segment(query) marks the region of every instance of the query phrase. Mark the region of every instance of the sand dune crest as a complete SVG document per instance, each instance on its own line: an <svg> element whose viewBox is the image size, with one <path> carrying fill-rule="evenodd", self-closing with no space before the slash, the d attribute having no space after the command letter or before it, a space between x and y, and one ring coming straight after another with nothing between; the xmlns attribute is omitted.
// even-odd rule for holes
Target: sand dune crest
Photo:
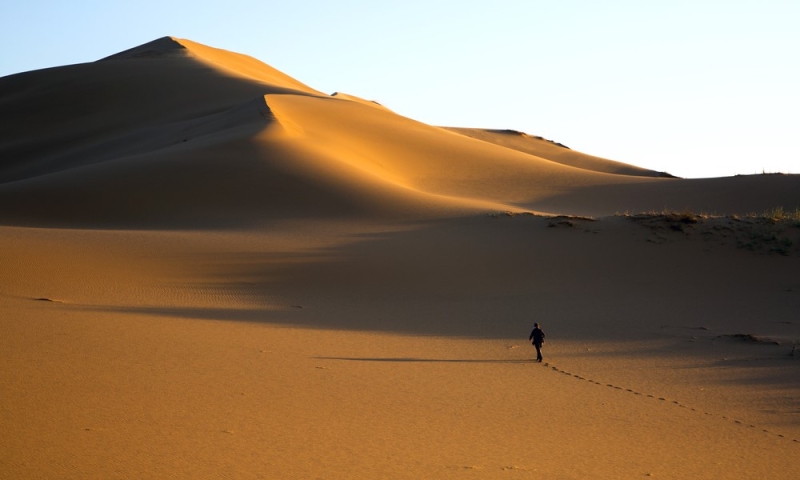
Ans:
<svg viewBox="0 0 800 480"><path fill-rule="evenodd" d="M189 53L187 49L177 38L166 36L103 58L97 61L101 61L123 60L141 58L149 58L167 55L186 55Z"/></svg>

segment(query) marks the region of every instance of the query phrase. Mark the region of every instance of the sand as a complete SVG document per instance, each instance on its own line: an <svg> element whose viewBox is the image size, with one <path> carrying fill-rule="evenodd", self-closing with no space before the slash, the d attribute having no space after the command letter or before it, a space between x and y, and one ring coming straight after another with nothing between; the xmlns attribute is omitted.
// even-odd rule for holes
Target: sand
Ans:
<svg viewBox="0 0 800 480"><path fill-rule="evenodd" d="M441 128L401 117L386 107L350 94L325 95L254 59L180 39L164 38L94 63L24 73L0 79L4 129L0 141L0 478L795 478L800 449L800 352L792 349L800 339L800 224L797 219L760 216L766 209L800 207L800 177L781 175L685 180L585 154L518 132ZM533 321L540 321L547 335L542 365L527 340Z"/></svg>

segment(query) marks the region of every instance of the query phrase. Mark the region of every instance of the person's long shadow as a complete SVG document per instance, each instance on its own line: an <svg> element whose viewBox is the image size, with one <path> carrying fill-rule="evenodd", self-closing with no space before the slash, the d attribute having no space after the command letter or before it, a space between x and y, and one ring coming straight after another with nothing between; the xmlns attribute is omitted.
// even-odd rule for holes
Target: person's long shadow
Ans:
<svg viewBox="0 0 800 480"><path fill-rule="evenodd" d="M367 362L399 362L422 363L506 363L510 364L527 363L536 363L536 359L504 360L482 359L436 359L405 357L327 357L317 356L311 358L322 360L356 361Z"/></svg>

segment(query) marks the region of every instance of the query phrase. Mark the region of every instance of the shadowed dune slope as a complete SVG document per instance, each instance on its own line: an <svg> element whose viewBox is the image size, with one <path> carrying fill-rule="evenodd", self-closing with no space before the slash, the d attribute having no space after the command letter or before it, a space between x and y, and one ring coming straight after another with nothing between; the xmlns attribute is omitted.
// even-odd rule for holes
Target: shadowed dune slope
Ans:
<svg viewBox="0 0 800 480"><path fill-rule="evenodd" d="M163 37L156 40L102 59L99 61L123 60L149 58L164 56L181 56L205 63L213 68L222 70L232 75L247 78L270 85L317 95L324 95L299 81L249 56L211 47L185 39L179 39L172 37Z"/></svg>
<svg viewBox="0 0 800 480"><path fill-rule="evenodd" d="M250 57L167 36L100 61L14 75L0 79L0 110L5 128L0 135L0 221L5 224L157 227L161 228L216 227L259 224L278 218L339 217L442 218L489 211L523 211L600 216L626 211L690 209L719 213L742 213L779 206L789 209L800 207L800 176L685 181L659 177L659 173L574 152L547 141L516 133L434 127L400 116L377 104L347 94L325 95Z"/></svg>
<svg viewBox="0 0 800 480"><path fill-rule="evenodd" d="M4 127L0 132L0 182L7 182L72 168L140 149L134 135L151 136L154 129L219 113L269 93L292 93L304 95L322 95L297 81L251 58L183 41L189 48L167 37L101 61L23 73L0 78L0 110ZM106 142L127 143L122 151L96 154L85 150L104 150Z"/></svg>

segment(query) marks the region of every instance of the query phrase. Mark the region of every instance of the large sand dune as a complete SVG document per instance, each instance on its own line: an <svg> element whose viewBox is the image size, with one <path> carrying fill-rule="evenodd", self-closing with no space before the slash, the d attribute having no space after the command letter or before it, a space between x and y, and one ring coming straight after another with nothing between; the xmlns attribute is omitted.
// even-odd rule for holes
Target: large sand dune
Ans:
<svg viewBox="0 0 800 480"><path fill-rule="evenodd" d="M326 95L250 57L168 37L92 62L0 77L0 430L0 478L750 478L795 478L800 449L800 317L800 201L800 176L774 175L688 180L589 155L521 132L437 127L397 115L388 107L348 94ZM541 321L548 336L544 364L535 363L526 338L534 321Z"/></svg>
<svg viewBox="0 0 800 480"><path fill-rule="evenodd" d="M314 215L440 217L468 211L503 210L603 216L626 211L685 209L719 214L746 213L779 206L796 207L800 202L797 177L685 180L663 178L663 174L579 153L522 135L464 129L446 130L416 122L348 95L326 96L251 58L186 41L164 38L94 63L69 66L10 76L0 80L5 127L0 135L0 199L16 206L0 213L6 223L32 224L160 226L211 226L221 222L250 224L275 216Z"/></svg>

